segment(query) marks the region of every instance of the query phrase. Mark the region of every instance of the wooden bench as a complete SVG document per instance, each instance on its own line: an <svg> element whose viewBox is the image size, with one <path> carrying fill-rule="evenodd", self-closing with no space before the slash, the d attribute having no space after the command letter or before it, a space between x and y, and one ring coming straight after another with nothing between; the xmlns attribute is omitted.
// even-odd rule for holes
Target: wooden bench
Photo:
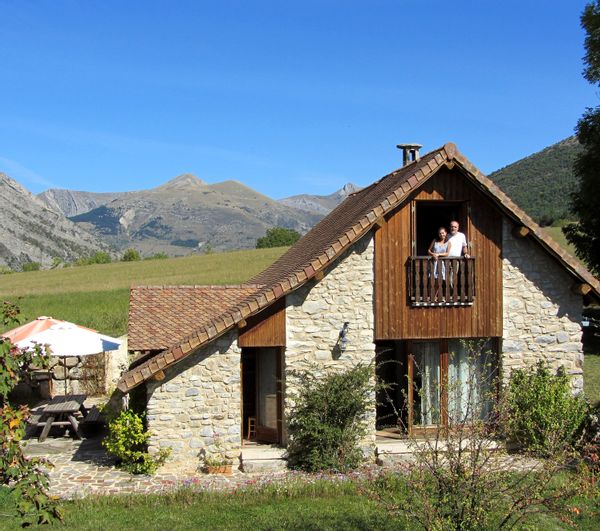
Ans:
<svg viewBox="0 0 600 531"><path fill-rule="evenodd" d="M96 424L105 424L106 422L100 411L96 406L92 406L88 411L87 415L85 417L81 423L87 425Z"/></svg>

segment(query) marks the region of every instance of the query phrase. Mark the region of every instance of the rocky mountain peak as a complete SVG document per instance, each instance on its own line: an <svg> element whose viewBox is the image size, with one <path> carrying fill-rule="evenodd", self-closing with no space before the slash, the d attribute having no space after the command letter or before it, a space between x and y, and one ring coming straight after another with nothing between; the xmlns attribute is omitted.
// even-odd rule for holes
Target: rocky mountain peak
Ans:
<svg viewBox="0 0 600 531"><path fill-rule="evenodd" d="M188 173L183 173L160 186L155 189L160 190L177 190L191 188L195 188L202 187L207 185L207 183L196 176L192 174Z"/></svg>

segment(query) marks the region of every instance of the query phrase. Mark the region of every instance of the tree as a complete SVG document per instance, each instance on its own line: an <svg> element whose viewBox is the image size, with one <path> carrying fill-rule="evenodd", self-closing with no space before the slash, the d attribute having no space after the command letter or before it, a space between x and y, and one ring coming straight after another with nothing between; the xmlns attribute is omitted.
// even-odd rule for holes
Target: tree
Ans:
<svg viewBox="0 0 600 531"><path fill-rule="evenodd" d="M576 160L574 170L580 181L578 189L573 192L571 199L573 212L577 216L578 222L566 225L563 230L567 240L575 246L577 256L586 262L589 268L595 275L600 276L600 214L597 199L600 192L600 106L588 108L578 123L576 129L577 137L584 149ZM589 82L600 86L600 0L594 0L585 7L581 17L581 23L587 35L585 41L586 54L584 58L585 67L583 75Z"/></svg>
<svg viewBox="0 0 600 531"><path fill-rule="evenodd" d="M128 248L124 253L122 257L122 261L126 262L133 261L140 261L141 259L140 253L135 249L133 248Z"/></svg>
<svg viewBox="0 0 600 531"><path fill-rule="evenodd" d="M16 504L16 510L23 527L38 524L46 524L56 520L62 520L62 509L48 493L50 481L46 468L52 467L51 463L42 458L25 456L21 442L25 436L27 419L30 415L28 406L13 407L9 401L9 395L21 378L25 377L32 366L48 368L49 354L40 344L30 350L21 350L16 347L6 338L0 338L0 486L8 487ZM20 309L15 305L5 301L0 309L3 326L20 323Z"/></svg>
<svg viewBox="0 0 600 531"><path fill-rule="evenodd" d="M272 248L277 247L290 246L300 239L301 235L295 230L282 227L276 227L268 230L267 229L266 236L257 239L256 248Z"/></svg>

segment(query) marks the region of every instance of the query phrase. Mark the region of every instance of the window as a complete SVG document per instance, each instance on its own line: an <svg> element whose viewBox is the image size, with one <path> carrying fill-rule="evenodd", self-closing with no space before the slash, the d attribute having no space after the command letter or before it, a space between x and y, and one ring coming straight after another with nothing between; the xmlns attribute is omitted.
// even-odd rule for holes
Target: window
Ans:
<svg viewBox="0 0 600 531"><path fill-rule="evenodd" d="M497 357L496 339L449 339L437 341L412 341L408 343L408 419L409 429L413 432L441 425L453 425L469 423L475 420L490 420L496 391Z"/></svg>

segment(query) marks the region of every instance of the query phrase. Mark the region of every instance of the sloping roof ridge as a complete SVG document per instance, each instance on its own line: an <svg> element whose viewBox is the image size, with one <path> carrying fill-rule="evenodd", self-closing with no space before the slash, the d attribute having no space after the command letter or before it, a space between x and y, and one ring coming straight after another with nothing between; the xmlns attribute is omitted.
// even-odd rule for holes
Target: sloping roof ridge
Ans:
<svg viewBox="0 0 600 531"><path fill-rule="evenodd" d="M417 164L426 158L431 156L435 153L438 153L445 149L446 146L453 143L448 143L444 145L427 153L421 158L417 160L412 161L405 165L383 176L369 185L348 195L347 197L358 196L362 194L366 193L372 189L380 185L380 183L391 178L395 178L401 173L406 173L413 166Z"/></svg>
<svg viewBox="0 0 600 531"><path fill-rule="evenodd" d="M124 374L118 385L120 391L127 392L160 371L182 359L201 346L231 330L240 322L264 309L283 296L295 290L332 262L353 243L359 239L370 230L377 220L395 207L419 183L432 174L443 164L452 158L456 148L454 144L449 143L427 154L417 161L387 175L374 184L380 183L402 174L406 177L398 187L372 208L366 210L359 219L349 228L327 245L322 252L304 265L295 269L273 283L263 284L258 293L253 293L234 307L224 312L179 343ZM331 220L333 213L342 209L345 204L354 207L347 199L307 234L312 232L326 220ZM378 186L371 185L364 190L376 190ZM306 235L290 249L292 249L305 239ZM405 188L405 183L411 183Z"/></svg>
<svg viewBox="0 0 600 531"><path fill-rule="evenodd" d="M214 290L223 289L259 289L265 286L259 284L247 283L249 284L231 284L221 285L217 284L213 285L211 284L189 285L184 284L174 285L136 285L132 286L132 289L140 290L147 289L157 290L162 289L197 289L201 288Z"/></svg>

